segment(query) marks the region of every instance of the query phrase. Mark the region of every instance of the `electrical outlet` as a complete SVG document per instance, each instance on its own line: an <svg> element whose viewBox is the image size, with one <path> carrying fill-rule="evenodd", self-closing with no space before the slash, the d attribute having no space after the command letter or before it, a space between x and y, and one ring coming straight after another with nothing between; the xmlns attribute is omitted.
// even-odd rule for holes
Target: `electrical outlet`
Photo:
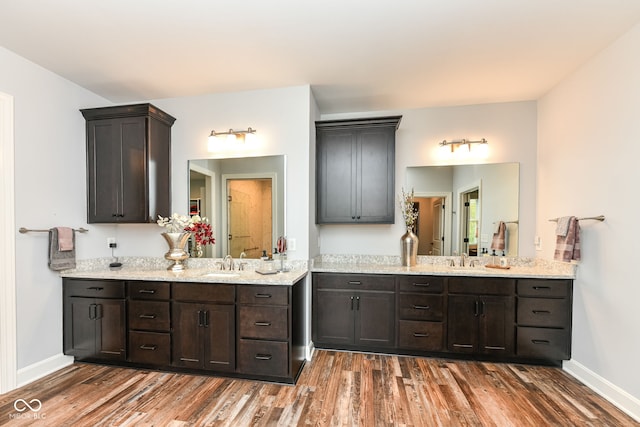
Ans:
<svg viewBox="0 0 640 427"><path fill-rule="evenodd" d="M296 239L294 238L289 238L287 241L287 250L291 251L295 251L296 249Z"/></svg>
<svg viewBox="0 0 640 427"><path fill-rule="evenodd" d="M538 251L542 250L542 242L540 237L538 236L536 236L534 240L535 249Z"/></svg>
<svg viewBox="0 0 640 427"><path fill-rule="evenodd" d="M116 240L115 237L108 237L107 240L107 244L109 248L116 248L117 246Z"/></svg>

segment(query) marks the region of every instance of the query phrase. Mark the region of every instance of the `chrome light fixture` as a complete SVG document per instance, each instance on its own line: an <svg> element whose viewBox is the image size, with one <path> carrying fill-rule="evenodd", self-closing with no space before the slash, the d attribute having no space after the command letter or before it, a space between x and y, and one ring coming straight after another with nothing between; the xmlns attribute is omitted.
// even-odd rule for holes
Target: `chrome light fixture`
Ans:
<svg viewBox="0 0 640 427"><path fill-rule="evenodd" d="M230 143L244 143L247 137L255 134L256 130L248 126L247 130L236 130L230 129L224 132L217 132L213 129L211 132L208 139L208 145L209 151L214 151L216 147L216 144L223 140Z"/></svg>
<svg viewBox="0 0 640 427"><path fill-rule="evenodd" d="M472 146L474 146L473 152L479 156L477 157L485 157L488 151L488 144L487 139L483 138L479 140L470 140L464 139L447 141L446 139L439 143L442 154L455 155L469 155L472 151Z"/></svg>

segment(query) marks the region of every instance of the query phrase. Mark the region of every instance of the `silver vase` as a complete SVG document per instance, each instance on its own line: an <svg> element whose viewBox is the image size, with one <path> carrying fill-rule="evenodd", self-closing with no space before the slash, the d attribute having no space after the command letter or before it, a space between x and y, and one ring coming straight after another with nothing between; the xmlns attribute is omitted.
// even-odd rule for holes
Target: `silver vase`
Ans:
<svg viewBox="0 0 640 427"><path fill-rule="evenodd" d="M184 232L168 233L166 232L161 234L169 245L169 251L164 255L165 259L169 260L174 262L166 269L175 272L183 271L185 268L183 261L189 258L189 254L185 249L188 240L191 235L189 232Z"/></svg>
<svg viewBox="0 0 640 427"><path fill-rule="evenodd" d="M415 266L417 262L418 241L418 237L411 229L407 229L406 233L401 237L401 265L403 266L410 267Z"/></svg>

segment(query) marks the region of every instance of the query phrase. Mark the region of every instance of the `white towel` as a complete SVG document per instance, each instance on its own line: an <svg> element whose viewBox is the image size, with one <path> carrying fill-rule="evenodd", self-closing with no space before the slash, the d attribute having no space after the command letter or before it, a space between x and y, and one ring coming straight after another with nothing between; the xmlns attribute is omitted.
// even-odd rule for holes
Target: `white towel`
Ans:
<svg viewBox="0 0 640 427"><path fill-rule="evenodd" d="M559 218L558 217L556 229L556 234L557 236L566 237L568 232L569 228L570 221L572 217L570 216L567 216Z"/></svg>

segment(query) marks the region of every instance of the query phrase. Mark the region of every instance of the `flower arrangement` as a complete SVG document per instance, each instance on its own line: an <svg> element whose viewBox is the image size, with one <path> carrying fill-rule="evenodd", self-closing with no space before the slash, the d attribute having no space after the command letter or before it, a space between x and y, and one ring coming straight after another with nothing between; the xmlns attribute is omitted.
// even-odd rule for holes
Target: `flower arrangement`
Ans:
<svg viewBox="0 0 640 427"><path fill-rule="evenodd" d="M412 189L410 193L405 192L403 187L401 196L399 199L399 203L404 221L407 229L413 231L415 227L418 216L418 212L414 207L414 190Z"/></svg>
<svg viewBox="0 0 640 427"><path fill-rule="evenodd" d="M191 217L191 223L183 229L190 232L191 232L194 238L197 245L205 246L211 244L211 245L215 244L215 239L213 236L213 232L212 225L208 221L207 217L200 217L199 215L195 215Z"/></svg>
<svg viewBox="0 0 640 427"><path fill-rule="evenodd" d="M191 217L174 213L169 217L163 217L159 215L158 216L157 224L162 227L165 227L169 233L178 233L186 230L193 222Z"/></svg>

